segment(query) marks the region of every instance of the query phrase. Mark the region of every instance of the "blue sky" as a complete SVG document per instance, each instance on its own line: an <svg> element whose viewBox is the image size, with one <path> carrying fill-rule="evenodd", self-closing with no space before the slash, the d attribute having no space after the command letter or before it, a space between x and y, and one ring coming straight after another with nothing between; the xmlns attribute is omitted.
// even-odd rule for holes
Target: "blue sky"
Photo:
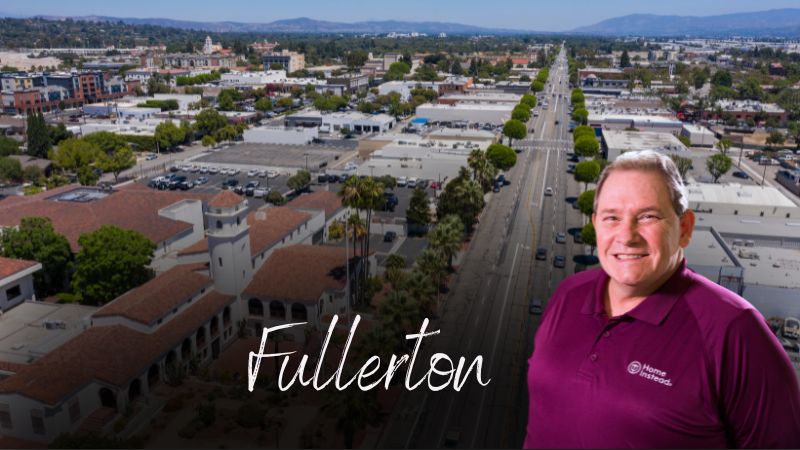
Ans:
<svg viewBox="0 0 800 450"><path fill-rule="evenodd" d="M266 22L303 16L315 19L343 22L370 20L444 21L490 27L548 31L563 31L613 17L636 13L683 15L708 15L785 8L800 7L799 0L766 0L758 2L751 0L672 0L656 2L641 0L495 0L488 1L460 0L401 0L397 1L373 0L332 0L272 1L220 0L204 2L197 0L142 0L122 2L105 0L84 0L77 2L58 0L37 0L33 2L8 2L0 7L0 13L16 16L23 15L63 15L67 16L98 15L121 17L157 17L201 21L219 21Z"/></svg>

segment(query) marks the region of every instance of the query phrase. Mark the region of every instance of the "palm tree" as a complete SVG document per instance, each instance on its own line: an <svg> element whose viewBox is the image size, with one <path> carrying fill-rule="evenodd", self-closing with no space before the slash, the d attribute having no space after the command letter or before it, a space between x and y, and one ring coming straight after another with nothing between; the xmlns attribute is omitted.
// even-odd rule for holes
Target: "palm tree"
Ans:
<svg viewBox="0 0 800 450"><path fill-rule="evenodd" d="M455 213L445 217L437 226L429 236L430 247L443 255L449 269L451 269L453 256L459 251L464 237L464 226L459 217Z"/></svg>
<svg viewBox="0 0 800 450"><path fill-rule="evenodd" d="M418 267L417 267L402 281L402 289L419 304L423 313L427 315L434 312L432 301L437 290L431 278Z"/></svg>
<svg viewBox="0 0 800 450"><path fill-rule="evenodd" d="M343 443L345 448L353 448L355 433L369 425L377 424L380 414L380 407L377 401L376 391L372 390L364 392L356 389L349 391L341 391L333 389L327 391L328 395L322 410L330 416L335 417L337 428L343 432Z"/></svg>
<svg viewBox="0 0 800 450"><path fill-rule="evenodd" d="M475 149L471 152L468 158L468 165L473 171L473 177L481 186L484 191L485 192L489 190L493 181L497 174L497 169L488 159L484 151Z"/></svg>
<svg viewBox="0 0 800 450"><path fill-rule="evenodd" d="M387 257L385 264L386 270L385 276L395 289L398 285L403 278L402 270L405 268L406 263L405 258L396 254L392 254Z"/></svg>
<svg viewBox="0 0 800 450"><path fill-rule="evenodd" d="M378 315L385 330L396 330L398 335L403 335L411 332L418 327L421 316L420 306L407 292L395 290L389 293L385 300L378 305Z"/></svg>
<svg viewBox="0 0 800 450"><path fill-rule="evenodd" d="M442 254L431 248L427 248L421 253L416 262L418 267L421 272L433 280L436 291L437 301L437 306L439 301L439 296L444 275L447 270L447 263Z"/></svg>

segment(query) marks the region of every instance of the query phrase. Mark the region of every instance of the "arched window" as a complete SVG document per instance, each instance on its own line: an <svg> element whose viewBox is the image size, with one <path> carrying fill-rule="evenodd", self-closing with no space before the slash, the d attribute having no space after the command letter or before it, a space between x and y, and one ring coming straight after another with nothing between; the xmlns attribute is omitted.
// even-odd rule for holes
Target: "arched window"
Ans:
<svg viewBox="0 0 800 450"><path fill-rule="evenodd" d="M308 315L306 307L300 303L293 303L291 310L291 317L292 321L306 321Z"/></svg>
<svg viewBox="0 0 800 450"><path fill-rule="evenodd" d="M270 301L269 309L271 318L282 319L286 319L286 309L283 303L277 300Z"/></svg>
<svg viewBox="0 0 800 450"><path fill-rule="evenodd" d="M248 303L248 311L250 315L254 315L256 316L263 317L264 313L264 309L261 300L255 298L251 298Z"/></svg>
<svg viewBox="0 0 800 450"><path fill-rule="evenodd" d="M219 229L221 229L223 226L221 221L219 220L217 220L216 224L216 228Z"/></svg>

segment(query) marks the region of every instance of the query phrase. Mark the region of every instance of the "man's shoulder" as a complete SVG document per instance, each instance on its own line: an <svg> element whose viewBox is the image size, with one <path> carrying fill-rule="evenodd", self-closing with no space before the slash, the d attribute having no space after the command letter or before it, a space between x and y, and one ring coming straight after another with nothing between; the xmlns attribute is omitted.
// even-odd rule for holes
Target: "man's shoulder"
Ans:
<svg viewBox="0 0 800 450"><path fill-rule="evenodd" d="M593 295L596 287L596 283L604 278L605 274L601 268L596 268L577 273L566 278L559 284L554 294L554 298L565 297L571 297L578 293L582 297L589 295Z"/></svg>
<svg viewBox="0 0 800 450"><path fill-rule="evenodd" d="M763 320L759 312L745 299L726 288L690 270L689 275L691 282L683 297L685 305L699 326L709 332L713 330L718 332L728 328L731 324L744 315Z"/></svg>

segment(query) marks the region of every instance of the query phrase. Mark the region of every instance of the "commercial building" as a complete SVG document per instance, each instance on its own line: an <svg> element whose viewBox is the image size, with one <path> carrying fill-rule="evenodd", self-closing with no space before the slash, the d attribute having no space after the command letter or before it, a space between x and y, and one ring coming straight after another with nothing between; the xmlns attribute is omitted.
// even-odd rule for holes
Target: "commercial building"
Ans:
<svg viewBox="0 0 800 450"><path fill-rule="evenodd" d="M731 115L738 121L744 122L749 120L758 121L756 120L765 121L772 117L782 126L786 126L788 119L788 115L787 111L775 104L761 102L750 100L718 100L714 108L709 108L703 111L703 120L717 120L722 121L726 119L726 113Z"/></svg>
<svg viewBox="0 0 800 450"><path fill-rule="evenodd" d="M309 144L319 137L319 128L315 127L294 127L290 128L280 127L258 127L245 130L243 136L243 142L248 143L280 144L305 145Z"/></svg>
<svg viewBox="0 0 800 450"><path fill-rule="evenodd" d="M590 112L588 119L588 125L593 127L614 130L630 130L649 131L679 135L683 127L683 122L673 118L660 116L633 114L624 114L602 113Z"/></svg>
<svg viewBox="0 0 800 450"><path fill-rule="evenodd" d="M604 157L609 161L613 161L621 154L628 151L633 151L646 149L658 151L664 153L675 153L688 152L688 150L679 139L670 133L626 131L622 130L613 130L603 128L601 144Z"/></svg>
<svg viewBox="0 0 800 450"><path fill-rule="evenodd" d="M585 68L578 70L578 81L581 87L592 88L608 88L623 89L627 87L629 82L626 72L624 70L613 68Z"/></svg>
<svg viewBox="0 0 800 450"><path fill-rule="evenodd" d="M324 114L317 110L310 108L285 117L284 122L286 127L319 127L320 131L325 132L339 132L343 129L348 129L357 134L366 133L382 133L390 130L394 128L396 121L394 117L384 114L380 114L370 115L354 111L346 112L326 113Z"/></svg>
<svg viewBox="0 0 800 450"><path fill-rule="evenodd" d="M470 91L467 93L454 93L443 95L436 100L440 104L509 104L515 106L518 104L522 96L517 94L500 92L478 92Z"/></svg>
<svg viewBox="0 0 800 450"><path fill-rule="evenodd" d="M23 114L52 111L52 110L80 106L84 104L120 98L128 93L128 84L119 77L111 77L101 71L74 71L69 73L50 73L28 74L24 73L0 75L2 82L2 91L1 95L3 112L15 114Z"/></svg>
<svg viewBox="0 0 800 450"><path fill-rule="evenodd" d="M720 184L700 183L694 183L687 185L690 207L697 212L720 215L737 216L771 217L786 219L797 218L800 214L800 208L787 198L777 189L769 186L743 185L735 183Z"/></svg>
<svg viewBox="0 0 800 450"><path fill-rule="evenodd" d="M712 147L716 144L717 140L713 132L712 132L706 127L696 124L684 123L681 131L681 135L689 140L691 146Z"/></svg>
<svg viewBox="0 0 800 450"><path fill-rule="evenodd" d="M277 53L267 53L262 56L262 61L265 69L271 69L275 64L282 66L286 72L291 73L305 68L305 59L304 55L296 52L291 52L285 49Z"/></svg>
<svg viewBox="0 0 800 450"><path fill-rule="evenodd" d="M511 118L511 114L515 105L509 104L463 104L447 105L426 103L417 107L416 114L418 117L427 118L430 122L439 123L459 123L482 124L501 125Z"/></svg>

